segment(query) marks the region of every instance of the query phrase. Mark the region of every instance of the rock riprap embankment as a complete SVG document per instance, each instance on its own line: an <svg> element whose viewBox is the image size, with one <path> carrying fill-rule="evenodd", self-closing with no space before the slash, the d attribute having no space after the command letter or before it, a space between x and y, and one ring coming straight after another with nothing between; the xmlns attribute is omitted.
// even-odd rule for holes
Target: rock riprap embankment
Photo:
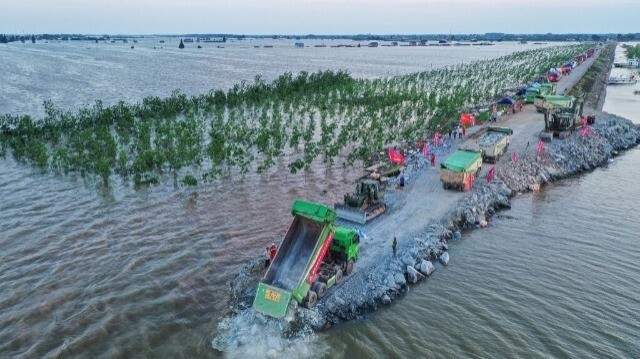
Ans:
<svg viewBox="0 0 640 359"><path fill-rule="evenodd" d="M577 131L569 138L562 140L554 140L549 143L545 143L542 153L538 154L534 145L527 153L520 156L518 163L509 162L497 168L498 175L512 191L520 192L532 189L542 184L594 169L605 164L619 151L628 149L636 145L640 139L640 133L637 126L625 119L603 112L593 111L597 117L596 123L589 127L593 130L583 135L582 131Z"/></svg>

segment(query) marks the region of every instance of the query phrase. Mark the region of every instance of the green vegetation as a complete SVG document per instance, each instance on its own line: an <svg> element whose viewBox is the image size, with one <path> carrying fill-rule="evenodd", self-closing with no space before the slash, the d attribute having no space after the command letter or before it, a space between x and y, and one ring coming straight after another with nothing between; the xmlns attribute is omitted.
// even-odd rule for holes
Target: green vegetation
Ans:
<svg viewBox="0 0 640 359"><path fill-rule="evenodd" d="M630 59L635 58L640 58L640 45L623 45L627 53L627 57Z"/></svg>
<svg viewBox="0 0 640 359"><path fill-rule="evenodd" d="M521 85L552 67L593 46L589 43L519 52L492 60L475 62L401 76L371 80L354 79L347 72L285 73L269 84L257 75L253 84L242 82L226 92L218 89L192 98L175 91L168 98L148 97L138 104L118 103L107 108L99 101L74 113L58 109L50 101L44 102L46 116L37 120L27 116L0 115L0 156L10 152L16 160L61 173L73 172L100 177L106 185L113 174L132 179L138 185L158 183L163 175L183 176L182 184L196 185L199 179L207 181L229 174L265 173L281 162L292 173L309 170L314 161L320 160L327 164L353 165L392 144L400 142L414 142L433 131L445 131L457 121L460 111L481 106L491 99L502 95L504 90Z"/></svg>

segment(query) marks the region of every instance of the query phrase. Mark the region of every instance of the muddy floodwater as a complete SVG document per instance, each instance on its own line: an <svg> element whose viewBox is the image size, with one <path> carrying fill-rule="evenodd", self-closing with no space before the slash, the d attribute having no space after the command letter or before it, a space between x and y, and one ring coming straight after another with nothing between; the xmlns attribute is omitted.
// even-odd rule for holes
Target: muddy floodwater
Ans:
<svg viewBox="0 0 640 359"><path fill-rule="evenodd" d="M281 238L290 220L290 204L298 197L332 204L351 188L360 170L327 169L319 165L306 175L287 175L283 164L278 174L231 177L186 190L166 181L157 186L137 189L116 178L109 190L75 176L49 175L6 158L0 158L0 357L65 357L78 358L147 357L221 357L210 345L221 317L227 314L227 283L247 261ZM640 250L640 186L640 150L634 148L597 171L514 198L512 210L501 212L486 229L469 232L450 246L451 261L391 306L282 350L283 357L599 357L639 357L640 297L638 293ZM260 74L269 81L285 71L347 69L356 77L390 76L450 64L494 57L535 46L511 43L465 47L293 48L294 40L249 40L225 44L221 50L208 43L198 50L193 43L180 53L175 40L142 39L136 44L52 43L0 45L0 113L42 115L42 101L49 99L68 110L101 99L110 104L122 99L136 102L149 95L165 96L178 87L190 95L227 87ZM611 89L604 109L640 122L640 101L634 100L631 87ZM306 45L343 43L317 40ZM252 47L274 44L273 48Z"/></svg>

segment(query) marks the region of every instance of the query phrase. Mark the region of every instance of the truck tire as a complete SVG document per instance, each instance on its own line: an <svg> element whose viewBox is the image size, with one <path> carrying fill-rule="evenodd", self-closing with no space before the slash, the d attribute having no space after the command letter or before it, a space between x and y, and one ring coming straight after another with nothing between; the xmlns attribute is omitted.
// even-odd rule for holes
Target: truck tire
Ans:
<svg viewBox="0 0 640 359"><path fill-rule="evenodd" d="M344 273L346 275L350 275L353 269L354 263L354 261L353 260L349 260L346 265Z"/></svg>
<svg viewBox="0 0 640 359"><path fill-rule="evenodd" d="M316 281L312 286L312 291L316 293L317 297L318 300L322 299L325 295L327 291L327 287L325 283L318 281Z"/></svg>
<svg viewBox="0 0 640 359"><path fill-rule="evenodd" d="M315 307L318 301L317 293L312 290L309 290L306 297L304 302L304 306L309 309L311 309Z"/></svg>
<svg viewBox="0 0 640 359"><path fill-rule="evenodd" d="M339 268L336 272L335 276L336 280L336 283L340 283L342 281L343 277L343 271L340 269Z"/></svg>

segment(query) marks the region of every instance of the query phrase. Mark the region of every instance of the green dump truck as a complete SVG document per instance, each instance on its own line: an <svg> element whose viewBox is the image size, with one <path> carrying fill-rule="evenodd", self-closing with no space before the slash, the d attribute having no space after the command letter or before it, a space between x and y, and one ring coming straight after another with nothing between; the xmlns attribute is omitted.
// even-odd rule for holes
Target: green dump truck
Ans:
<svg viewBox="0 0 640 359"><path fill-rule="evenodd" d="M329 288L341 281L344 275L350 274L359 254L359 237L356 231L334 225L336 213L329 207L314 203L297 200L292 207L293 221L279 247L276 255L258 286L253 306L256 311L275 318L282 318L286 313L292 299L308 308L313 308L326 293Z"/></svg>
<svg viewBox="0 0 640 359"><path fill-rule="evenodd" d="M470 189L473 179L478 176L481 170L482 162L482 154L480 151L476 151L465 149L461 149L452 154L451 156L441 163L440 174L440 179L445 189L456 188L462 190L466 190Z"/></svg>
<svg viewBox="0 0 640 359"><path fill-rule="evenodd" d="M537 112L543 113L545 109L560 108L572 108L575 98L570 96L552 95L537 95L534 101L534 105L536 108Z"/></svg>
<svg viewBox="0 0 640 359"><path fill-rule="evenodd" d="M524 96L524 103L534 103L536 96L544 96L551 95L555 93L555 86L546 86L549 85L555 85L553 84L543 84L536 87L530 87L526 89Z"/></svg>
<svg viewBox="0 0 640 359"><path fill-rule="evenodd" d="M541 86L540 87L546 90L541 91L544 92L548 95L555 95L556 93L557 88L557 84L553 83L543 83L539 85Z"/></svg>

